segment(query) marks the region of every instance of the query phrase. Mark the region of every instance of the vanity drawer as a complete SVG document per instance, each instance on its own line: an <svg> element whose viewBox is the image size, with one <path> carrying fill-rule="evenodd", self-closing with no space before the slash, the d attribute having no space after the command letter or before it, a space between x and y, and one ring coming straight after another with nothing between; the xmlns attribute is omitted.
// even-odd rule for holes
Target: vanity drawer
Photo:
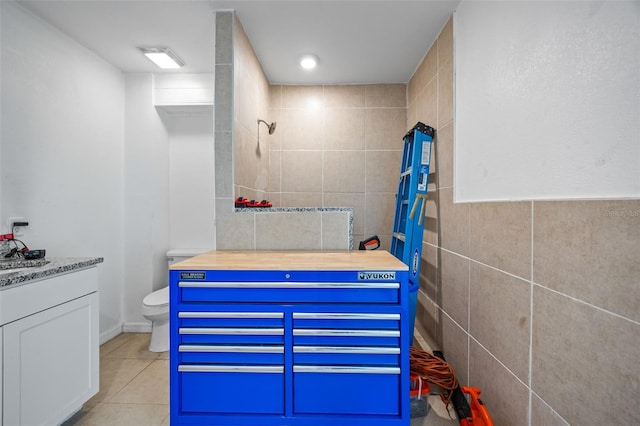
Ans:
<svg viewBox="0 0 640 426"><path fill-rule="evenodd" d="M315 303L341 303L364 304L374 303L393 304L399 303L400 293L400 283L396 282L222 282L200 281L180 281L178 285L180 290L180 302L223 302L236 303L244 301L258 300L262 303L307 303L311 300Z"/></svg>

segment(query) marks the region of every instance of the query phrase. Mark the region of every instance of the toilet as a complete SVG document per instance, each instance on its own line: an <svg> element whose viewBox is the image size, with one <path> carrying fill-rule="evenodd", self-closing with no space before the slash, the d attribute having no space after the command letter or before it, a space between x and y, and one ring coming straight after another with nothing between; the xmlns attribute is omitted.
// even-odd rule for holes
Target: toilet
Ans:
<svg viewBox="0 0 640 426"><path fill-rule="evenodd" d="M152 322L152 333L149 347L149 351L156 352L164 352L169 350L169 287L166 286L149 294L143 299L141 311L142 315L148 320ZM181 250L171 250L167 252L167 256L168 266L208 251L208 249L183 249Z"/></svg>

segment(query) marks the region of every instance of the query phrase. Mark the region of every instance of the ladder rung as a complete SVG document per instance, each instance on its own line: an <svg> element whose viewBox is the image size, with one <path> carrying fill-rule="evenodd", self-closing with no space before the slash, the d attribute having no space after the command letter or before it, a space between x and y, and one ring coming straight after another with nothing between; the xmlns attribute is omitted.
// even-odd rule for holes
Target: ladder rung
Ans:
<svg viewBox="0 0 640 426"><path fill-rule="evenodd" d="M397 232L394 232L393 235L393 237L398 239L402 241L406 241L405 234Z"/></svg>
<svg viewBox="0 0 640 426"><path fill-rule="evenodd" d="M406 171L401 173L400 175L401 177L409 175L412 173L412 167L409 167Z"/></svg>

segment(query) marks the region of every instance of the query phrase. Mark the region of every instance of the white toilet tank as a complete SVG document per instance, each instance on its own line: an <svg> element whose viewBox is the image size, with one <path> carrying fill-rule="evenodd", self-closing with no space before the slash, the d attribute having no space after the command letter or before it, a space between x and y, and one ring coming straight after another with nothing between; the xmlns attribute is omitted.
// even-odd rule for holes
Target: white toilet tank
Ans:
<svg viewBox="0 0 640 426"><path fill-rule="evenodd" d="M168 266L170 266L176 263L190 258L209 251L212 249L199 248L201 249L172 249L167 252L167 256Z"/></svg>

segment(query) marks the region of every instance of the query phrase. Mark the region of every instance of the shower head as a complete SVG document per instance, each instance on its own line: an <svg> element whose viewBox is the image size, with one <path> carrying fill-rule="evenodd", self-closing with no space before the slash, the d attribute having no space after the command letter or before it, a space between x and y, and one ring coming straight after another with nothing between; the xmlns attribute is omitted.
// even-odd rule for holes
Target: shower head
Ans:
<svg viewBox="0 0 640 426"><path fill-rule="evenodd" d="M257 121L259 126L260 123L264 123L268 128L268 132L271 136L274 133L276 128L277 124L275 121L271 123L269 123L261 119L258 119Z"/></svg>

